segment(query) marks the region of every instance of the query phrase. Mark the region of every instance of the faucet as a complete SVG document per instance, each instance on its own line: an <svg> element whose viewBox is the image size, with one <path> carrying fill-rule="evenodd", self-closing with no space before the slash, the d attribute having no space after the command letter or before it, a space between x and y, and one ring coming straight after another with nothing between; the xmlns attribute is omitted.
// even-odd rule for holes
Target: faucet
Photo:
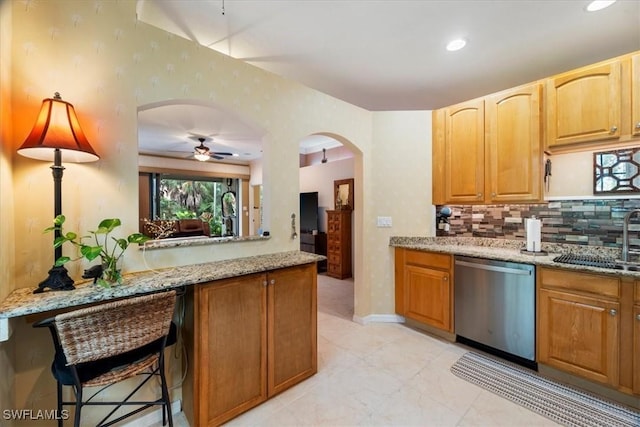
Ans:
<svg viewBox="0 0 640 427"><path fill-rule="evenodd" d="M623 231L622 254L622 262L629 262L629 252L630 254L629 245L629 238L628 231L630 219L635 215L640 214L640 209L632 209L624 216L623 225Z"/></svg>

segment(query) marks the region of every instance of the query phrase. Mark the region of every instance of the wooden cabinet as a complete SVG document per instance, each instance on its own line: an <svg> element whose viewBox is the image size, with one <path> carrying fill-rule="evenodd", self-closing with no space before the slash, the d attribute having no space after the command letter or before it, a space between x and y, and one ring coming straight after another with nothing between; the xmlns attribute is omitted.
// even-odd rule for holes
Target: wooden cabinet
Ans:
<svg viewBox="0 0 640 427"><path fill-rule="evenodd" d="M485 162L484 153L484 100L475 100L453 106L445 109L444 154L444 177L445 199L446 203L482 203L484 199L484 166Z"/></svg>
<svg viewBox="0 0 640 427"><path fill-rule="evenodd" d="M618 385L620 313L620 280L614 277L544 268L538 268L538 362L614 387Z"/></svg>
<svg viewBox="0 0 640 427"><path fill-rule="evenodd" d="M542 167L543 161L541 131L541 85L533 84L501 92L485 98L486 132L485 150L488 156L487 170L489 177L485 200L489 203L536 202L542 200Z"/></svg>
<svg viewBox="0 0 640 427"><path fill-rule="evenodd" d="M632 337L633 346L632 350L633 354L632 359L633 383L632 389L634 394L640 394L640 282L636 281L634 285L634 300L632 324Z"/></svg>
<svg viewBox="0 0 640 427"><path fill-rule="evenodd" d="M547 144L550 149L555 146L619 138L621 134L621 111L622 103L621 68L621 61L617 59L611 61L575 70L555 76L547 80L546 91L547 96L546 107L547 118L546 122L547 138Z"/></svg>
<svg viewBox="0 0 640 427"><path fill-rule="evenodd" d="M191 426L217 426L248 410L287 388L314 374L317 370L317 327L316 272L315 263L294 267L222 280L194 286L187 296L185 343L190 364L183 388L184 409Z"/></svg>
<svg viewBox="0 0 640 427"><path fill-rule="evenodd" d="M632 129L631 131L633 136L640 136L640 54L636 54L631 57L631 101L632 121L631 119Z"/></svg>
<svg viewBox="0 0 640 427"><path fill-rule="evenodd" d="M332 210L327 212L328 217L327 236L327 275L341 280L352 276L352 210Z"/></svg>
<svg viewBox="0 0 640 427"><path fill-rule="evenodd" d="M542 199L541 101L541 86L537 83L501 92L479 99L455 105L433 113L433 200L435 204L460 204L475 203L536 202Z"/></svg>
<svg viewBox="0 0 640 427"><path fill-rule="evenodd" d="M424 324L449 332L453 332L453 312L452 259L452 255L395 248L395 279L396 313Z"/></svg>

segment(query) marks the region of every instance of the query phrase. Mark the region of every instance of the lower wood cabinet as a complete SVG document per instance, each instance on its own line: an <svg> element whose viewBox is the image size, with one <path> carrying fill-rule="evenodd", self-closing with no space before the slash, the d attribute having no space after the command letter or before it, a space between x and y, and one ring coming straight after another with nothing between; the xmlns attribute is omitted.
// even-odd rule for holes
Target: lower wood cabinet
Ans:
<svg viewBox="0 0 640 427"><path fill-rule="evenodd" d="M634 287L634 299L632 327L633 331L633 359L632 363L633 371L633 393L640 394L640 282L635 282Z"/></svg>
<svg viewBox="0 0 640 427"><path fill-rule="evenodd" d="M396 313L424 324L449 332L453 332L453 322L452 303L453 287L451 282L452 272L452 255L396 248L395 255Z"/></svg>
<svg viewBox="0 0 640 427"><path fill-rule="evenodd" d="M233 278L193 286L187 295L185 323L185 343L188 353L189 366L183 389L184 411L192 426L218 426L317 372L317 273L315 263Z"/></svg>
<svg viewBox="0 0 640 427"><path fill-rule="evenodd" d="M594 381L616 387L618 386L620 335L620 280L615 277L543 268L538 268L538 362L569 372Z"/></svg>

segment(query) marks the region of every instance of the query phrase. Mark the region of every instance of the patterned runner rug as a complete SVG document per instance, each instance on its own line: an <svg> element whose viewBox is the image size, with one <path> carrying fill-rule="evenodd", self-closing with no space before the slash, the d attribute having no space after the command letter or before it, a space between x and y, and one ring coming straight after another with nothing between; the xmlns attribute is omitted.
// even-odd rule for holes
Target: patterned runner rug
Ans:
<svg viewBox="0 0 640 427"><path fill-rule="evenodd" d="M628 427L640 427L640 413L629 408L603 399L575 388L557 383L544 378L535 372L510 362L468 351L451 368L452 373L459 377L512 401L562 425L581 427L611 427L615 426Z"/></svg>

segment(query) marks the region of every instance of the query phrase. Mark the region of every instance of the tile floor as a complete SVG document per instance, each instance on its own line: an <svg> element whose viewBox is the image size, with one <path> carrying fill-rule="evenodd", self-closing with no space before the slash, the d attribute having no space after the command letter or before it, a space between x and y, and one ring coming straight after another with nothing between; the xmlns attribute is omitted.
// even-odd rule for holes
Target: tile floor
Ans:
<svg viewBox="0 0 640 427"><path fill-rule="evenodd" d="M353 282L349 280L338 281L321 274L318 279L318 374L229 422L228 426L492 426L551 426L557 424L530 411L454 376L448 369L466 351L464 347L441 340L398 324L377 324L361 325L353 322ZM182 427L189 426L182 413L176 417L176 425Z"/></svg>

